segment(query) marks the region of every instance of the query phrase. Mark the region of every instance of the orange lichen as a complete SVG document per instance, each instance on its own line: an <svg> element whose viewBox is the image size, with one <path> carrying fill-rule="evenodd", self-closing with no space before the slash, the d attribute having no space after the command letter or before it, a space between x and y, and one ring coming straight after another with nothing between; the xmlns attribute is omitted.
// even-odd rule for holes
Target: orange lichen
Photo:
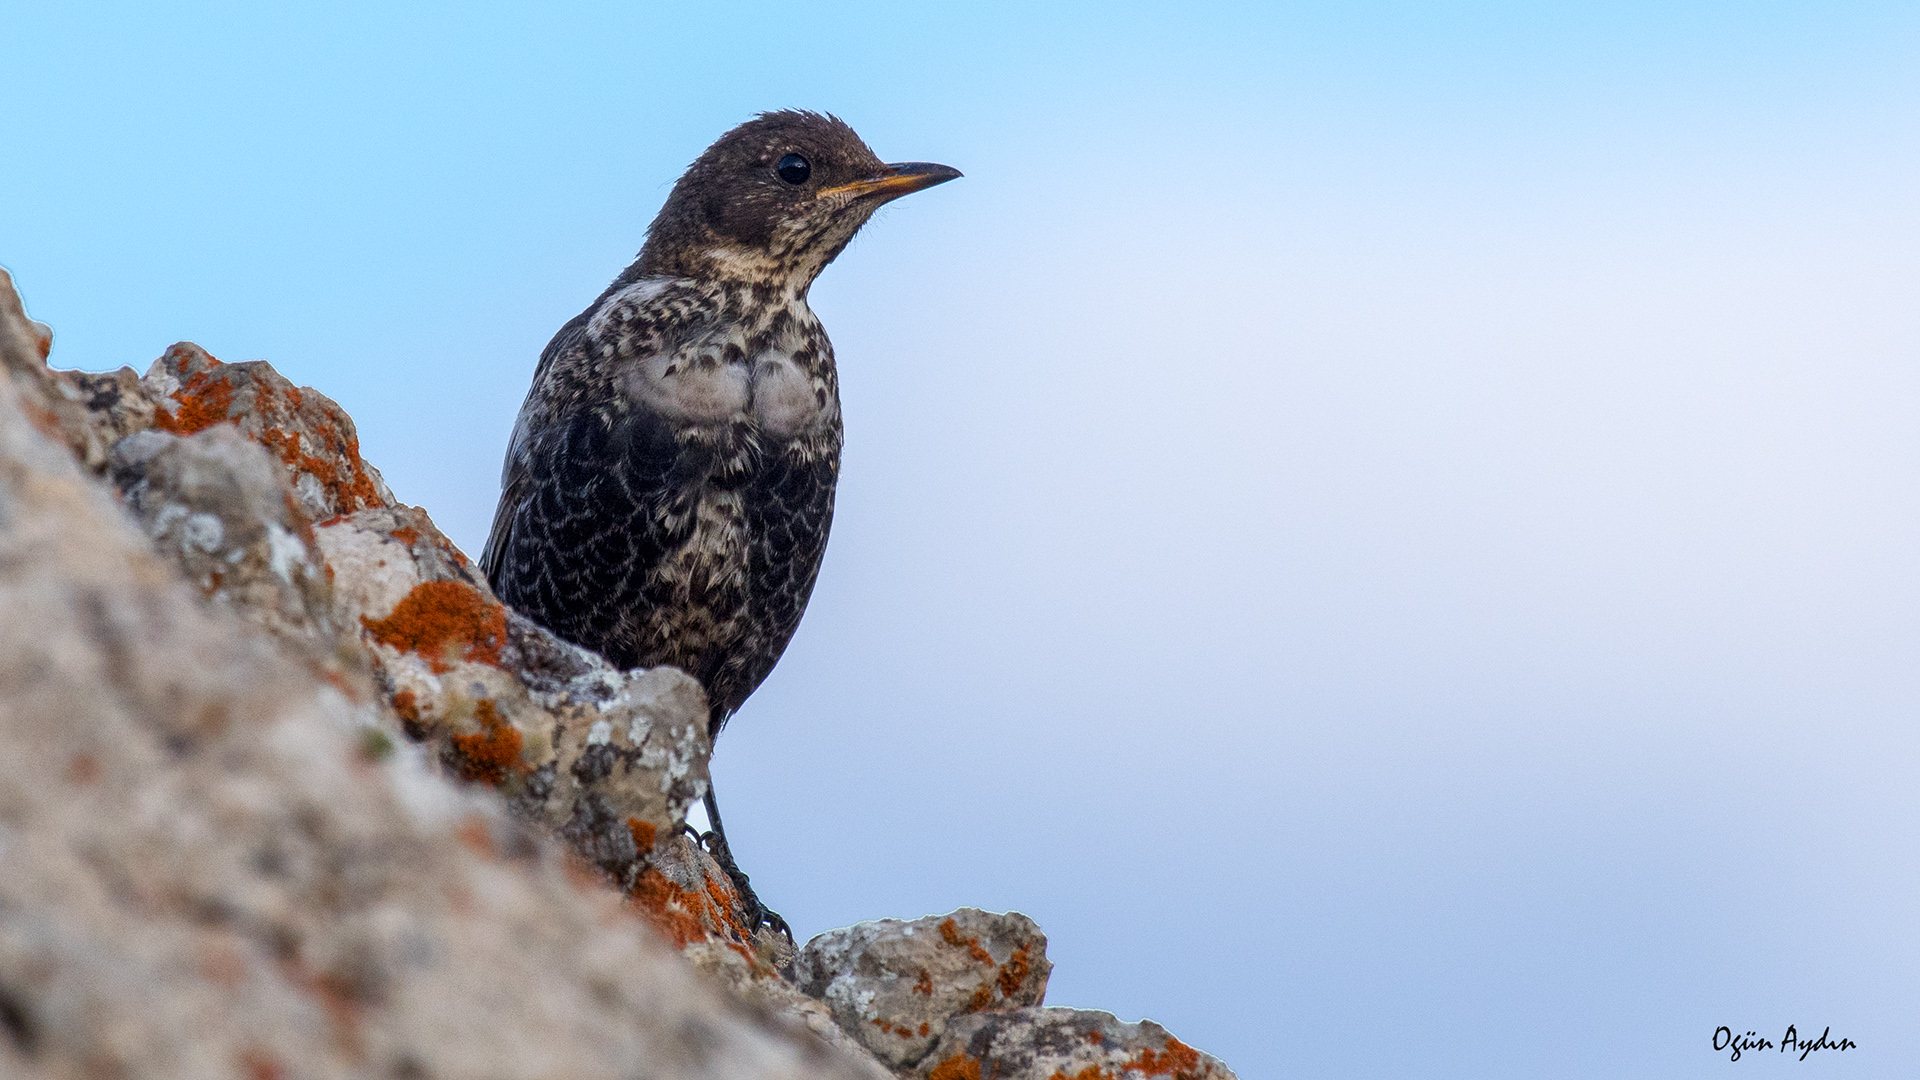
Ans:
<svg viewBox="0 0 1920 1080"><path fill-rule="evenodd" d="M729 888L725 888L717 881L709 877L705 884L705 890L712 906L711 911L713 918L735 938L741 941L750 940L752 935L738 920L734 914L738 896Z"/></svg>
<svg viewBox="0 0 1920 1080"><path fill-rule="evenodd" d="M932 995L934 989L930 973L926 969L922 969L916 982L912 988L912 992L928 996Z"/></svg>
<svg viewBox="0 0 1920 1080"><path fill-rule="evenodd" d="M498 785L504 782L510 771L519 767L523 741L522 733L500 717L492 701L482 700L476 706L476 720L482 726L479 733L467 735L454 735L451 739L457 770L464 779Z"/></svg>
<svg viewBox="0 0 1920 1080"><path fill-rule="evenodd" d="M922 1021L918 1027L918 1033L922 1038L930 1034L930 1026L928 1022Z"/></svg>
<svg viewBox="0 0 1920 1080"><path fill-rule="evenodd" d="M1163 1050L1143 1049L1118 1065L1117 1069L1104 1068L1096 1064L1087 1066L1072 1075L1057 1069L1047 1080L1117 1080L1121 1076L1170 1076L1175 1080L1199 1080L1212 1074L1211 1068L1202 1072L1199 1052L1170 1037L1165 1041ZM1104 1041L1098 1031L1088 1031L1085 1038L1096 1045Z"/></svg>
<svg viewBox="0 0 1920 1080"><path fill-rule="evenodd" d="M1104 1038L1101 1032L1095 1028L1086 1032L1085 1036L1089 1042L1095 1045L1103 1044Z"/></svg>
<svg viewBox="0 0 1920 1080"><path fill-rule="evenodd" d="M709 935L694 905L699 898L668 879L656 868L648 866L642 872L630 892L646 920L678 948L683 948L692 942L708 940Z"/></svg>
<svg viewBox="0 0 1920 1080"><path fill-rule="evenodd" d="M214 367L192 374L170 397L179 404L172 414L163 409L155 409L154 424L158 429L180 435L189 435L228 420L235 393L234 387L216 360Z"/></svg>
<svg viewBox="0 0 1920 1080"><path fill-rule="evenodd" d="M419 539L419 531L411 526L404 526L396 529L390 534L393 538L410 547Z"/></svg>
<svg viewBox="0 0 1920 1080"><path fill-rule="evenodd" d="M1169 1035L1163 1046L1163 1051L1157 1052L1150 1048L1141 1050L1123 1066L1126 1070L1135 1071L1147 1076L1171 1075L1180 1078L1195 1076L1200 1063L1199 1053Z"/></svg>
<svg viewBox="0 0 1920 1080"><path fill-rule="evenodd" d="M993 966L991 955L980 946L978 937L962 937L954 919L948 917L940 924L939 928L943 941L952 946L965 948L972 959L984 965Z"/></svg>
<svg viewBox="0 0 1920 1080"><path fill-rule="evenodd" d="M303 390L265 378L255 378L251 384L255 396L249 411L260 419L261 430L252 438L276 452L288 468L314 476L333 505L343 513L384 505L360 456L357 437L343 433L337 410L323 405L308 411ZM280 416L294 420L294 429L269 424ZM338 463L318 455L333 453ZM307 453L308 446L319 452Z"/></svg>
<svg viewBox="0 0 1920 1080"><path fill-rule="evenodd" d="M733 914L738 899L729 888L710 878L704 882L704 888L683 888L663 875L657 868L649 866L643 869L629 893L643 917L680 949L693 942L717 940L746 959L757 975L772 973L746 945L752 936Z"/></svg>
<svg viewBox="0 0 1920 1080"><path fill-rule="evenodd" d="M422 655L435 673L449 670L449 658L499 666L506 637L506 610L469 585L455 581L436 580L417 584L386 618L374 621L362 615L362 624L376 642Z"/></svg>
<svg viewBox="0 0 1920 1080"><path fill-rule="evenodd" d="M1015 950L1007 963L1001 966L996 978L997 984L1003 996L1010 999L1018 993L1026 981L1030 973L1030 963L1028 955L1028 947L1023 945Z"/></svg>
<svg viewBox="0 0 1920 1080"><path fill-rule="evenodd" d="M970 997L968 1002L962 1011L968 1013L983 1011L991 1007L993 984L991 980L980 984Z"/></svg>
<svg viewBox="0 0 1920 1080"><path fill-rule="evenodd" d="M409 725L419 725L421 721L421 714L415 693L409 689L401 689L393 695L392 704L396 713L402 721Z"/></svg>
<svg viewBox="0 0 1920 1080"><path fill-rule="evenodd" d="M1003 997L1011 997L1024 982L1031 968L1023 946L994 975L976 987L963 1011L976 1012L993 1007L993 990L999 985ZM953 918L947 918L940 924L939 929L943 941L950 946L965 949L972 960L989 967L995 966L990 953L981 946L977 936L963 936Z"/></svg>
<svg viewBox="0 0 1920 1080"><path fill-rule="evenodd" d="M639 852L644 853L651 851L654 846L657 834L657 829L653 824L635 817L629 817L626 822L627 827Z"/></svg>
<svg viewBox="0 0 1920 1080"><path fill-rule="evenodd" d="M885 1033L894 1034L902 1038L912 1038L915 1030L911 1024L897 1023L881 1018L873 1018L870 1023ZM923 1022L918 1025L918 1034L925 1037L930 1031L929 1023Z"/></svg>
<svg viewBox="0 0 1920 1080"><path fill-rule="evenodd" d="M927 1075L927 1080L981 1080L981 1064L979 1060L962 1053L949 1058L937 1064Z"/></svg>
<svg viewBox="0 0 1920 1080"><path fill-rule="evenodd" d="M336 426L325 420L311 425L322 440L336 443L335 449L344 461L344 469L303 450L299 435L277 428L265 428L259 434L257 441L275 451L289 468L313 475L336 507L345 512L384 505L359 457L357 438L341 437Z"/></svg>

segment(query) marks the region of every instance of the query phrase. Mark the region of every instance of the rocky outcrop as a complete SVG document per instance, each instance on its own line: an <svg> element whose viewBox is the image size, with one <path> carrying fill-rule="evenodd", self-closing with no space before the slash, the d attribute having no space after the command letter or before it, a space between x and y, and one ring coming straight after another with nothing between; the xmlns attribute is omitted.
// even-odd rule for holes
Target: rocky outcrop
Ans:
<svg viewBox="0 0 1920 1080"><path fill-rule="evenodd" d="M399 504L360 452L351 419L321 393L292 385L264 362L226 364L183 342L142 373L93 374L49 369L50 331L27 319L4 271L0 275L0 747L0 1073L9 1076L782 1076L1097 1078L1231 1075L1154 1026L1042 1006L1049 967L1040 930L1026 917L968 910L912 921L882 920L824 934L797 951L783 936L749 926L729 879L685 830L685 811L707 786L706 705L699 684L675 669L619 671L505 608L423 510Z"/></svg>
<svg viewBox="0 0 1920 1080"><path fill-rule="evenodd" d="M925 1080L986 1080L997 1077L1066 1078L1070 1080L1130 1080L1137 1077L1169 1077L1173 1080L1230 1080L1233 1074L1217 1059L1185 1045L1152 1021L1126 1023L1103 1011L1056 1008L1025 1008L1016 1010L975 1013L954 1019L925 1061L925 1068L914 1075Z"/></svg>
<svg viewBox="0 0 1920 1080"><path fill-rule="evenodd" d="M289 643L332 642L340 637L330 605L325 566L315 549L311 523L286 496L269 453L230 426L220 425L185 438L154 429L137 431L113 445L108 458L109 474L155 547L170 558L199 590L240 616L256 621Z"/></svg>
<svg viewBox="0 0 1920 1080"><path fill-rule="evenodd" d="M898 1070L916 1066L943 1036L953 1018L987 1010L1036 1005L1043 1000L1051 964L1045 957L1046 940L1035 923L1018 913L1000 915L966 907L945 917L935 916L907 922L888 918L818 935L801 950L793 968L793 981L806 993L827 1003L835 1020L888 1067Z"/></svg>

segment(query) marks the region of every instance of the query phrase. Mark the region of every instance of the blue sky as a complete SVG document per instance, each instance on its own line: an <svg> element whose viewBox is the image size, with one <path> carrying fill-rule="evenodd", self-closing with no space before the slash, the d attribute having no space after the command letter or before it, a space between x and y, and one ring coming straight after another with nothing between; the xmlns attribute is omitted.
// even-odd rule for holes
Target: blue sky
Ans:
<svg viewBox="0 0 1920 1080"><path fill-rule="evenodd" d="M1722 1068L1713 1028L1832 1027L1861 1047L1824 1063L1742 1059L1740 1069L1902 1076L1920 1044L1916 765L1920 767L1920 302L1920 7L1892 4L1314 4L1235 7L806 5L281 9L7 4L0 46L0 252L67 367L140 367L184 337L229 360L265 358L353 412L369 459L471 551L490 519L503 443L541 345L627 263L677 172L724 128L763 108L810 107L840 113L886 158L947 161L967 178L891 206L820 280L813 301L837 344L850 434L834 537L814 602L787 659L721 739L715 770L742 862L800 932L974 904L1037 917L1057 965L1049 1000L1156 1018L1248 1076L1684 1077Z"/></svg>

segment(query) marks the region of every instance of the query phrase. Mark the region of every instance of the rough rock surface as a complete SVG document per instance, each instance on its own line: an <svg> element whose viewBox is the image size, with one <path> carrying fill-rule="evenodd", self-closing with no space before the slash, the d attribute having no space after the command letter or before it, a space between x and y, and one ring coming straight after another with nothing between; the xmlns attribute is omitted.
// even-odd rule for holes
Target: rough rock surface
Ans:
<svg viewBox="0 0 1920 1080"><path fill-rule="evenodd" d="M1024 1008L1015 1010L974 1013L955 1019L924 1062L923 1080L984 1080L1001 1077L1078 1080L1145 1080L1154 1076L1177 1080L1234 1080L1234 1075L1220 1060L1186 1046L1153 1021L1126 1023L1103 1011L1062 1008Z"/></svg>
<svg viewBox="0 0 1920 1080"><path fill-rule="evenodd" d="M122 437L151 424L153 407L130 368L110 374L50 371L46 365L53 339L51 328L27 318L10 276L0 269L0 365L13 383L15 406L41 434L66 444L87 467L96 471L104 466L109 448Z"/></svg>
<svg viewBox="0 0 1920 1080"><path fill-rule="evenodd" d="M312 389L295 387L263 360L224 365L190 342L171 346L140 381L154 405L153 426L183 436L224 424L272 451L287 468L292 489L307 515L317 521L367 508L390 505L394 498L377 472L360 458L355 426L338 405Z"/></svg>
<svg viewBox="0 0 1920 1080"><path fill-rule="evenodd" d="M939 1041L953 1018L975 1012L1041 1004L1052 965L1045 956L1046 939L1034 922L1019 913L996 914L965 907L946 916L931 916L911 921L885 919L821 934L807 943L793 965L793 980L807 995L824 1000L836 1021L890 1068L901 1069L918 1064Z"/></svg>
<svg viewBox="0 0 1920 1080"><path fill-rule="evenodd" d="M268 452L226 424L184 438L154 429L138 431L113 445L108 460L110 475L157 549L173 558L194 585L244 617L255 619L284 639L330 641L336 638L324 566L317 555L311 525L287 495Z"/></svg>
<svg viewBox="0 0 1920 1080"><path fill-rule="evenodd" d="M400 505L359 451L353 423L335 403L258 362L223 364L189 342L173 346L145 373L94 374L48 368L52 332L29 318L0 270L0 711L0 1074L8 1077L923 1076L1046 1080L1231 1075L1151 1024L1125 1025L1104 1014L1040 1008L1050 967L1040 930L1023 916L964 910L909 922L888 919L827 933L797 952L783 936L749 929L731 881L685 830L685 811L707 788L706 704L699 684L675 669L619 671L505 608L422 509ZM1093 1049L1061 1041L1081 1028L1101 1034Z"/></svg>

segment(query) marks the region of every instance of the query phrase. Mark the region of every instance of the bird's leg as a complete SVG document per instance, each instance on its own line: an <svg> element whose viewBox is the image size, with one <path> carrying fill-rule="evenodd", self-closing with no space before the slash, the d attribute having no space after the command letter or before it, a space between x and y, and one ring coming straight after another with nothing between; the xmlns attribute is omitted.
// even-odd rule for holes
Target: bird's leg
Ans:
<svg viewBox="0 0 1920 1080"><path fill-rule="evenodd" d="M762 925L769 926L792 941L792 933L785 919L761 902L750 885L748 876L736 865L725 837L713 787L710 781L704 802L711 829L699 838L730 879L748 913L750 926L755 929Z"/></svg>

